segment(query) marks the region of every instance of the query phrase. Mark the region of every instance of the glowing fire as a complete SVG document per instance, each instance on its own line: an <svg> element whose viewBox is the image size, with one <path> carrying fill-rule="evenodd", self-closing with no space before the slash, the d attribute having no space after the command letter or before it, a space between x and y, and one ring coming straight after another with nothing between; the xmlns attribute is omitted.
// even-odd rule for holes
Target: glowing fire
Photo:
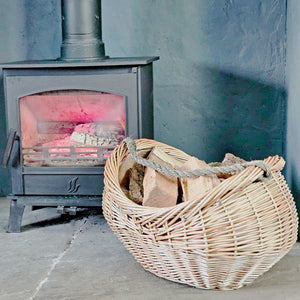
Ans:
<svg viewBox="0 0 300 300"><path fill-rule="evenodd" d="M71 151L70 145L71 146L76 146L74 142L71 141L71 136L68 136L63 139L59 139L55 140L54 141L43 145L44 146L49 147L48 152L53 154L50 154L50 157L53 157L62 156L61 153L70 153ZM89 148L85 147L77 148L77 147L73 149L78 152L77 157L82 157L86 156L91 157L97 157L97 148ZM87 152L87 154L83 153L81 152Z"/></svg>
<svg viewBox="0 0 300 300"><path fill-rule="evenodd" d="M119 144L125 136L125 98L119 95L87 91L67 90L69 91L62 91L48 92L31 95L20 98L20 110L22 137L22 144L24 156L24 165L52 165L53 161L67 165L74 165L87 163L96 165L103 164L104 159L108 157L112 149Z"/></svg>
<svg viewBox="0 0 300 300"><path fill-rule="evenodd" d="M53 142L42 145L46 147L47 147L50 154L50 157L68 157L71 152L71 146L75 146L73 148L77 154L78 157L92 157L97 158L98 148L86 147L78 147L75 143L71 141L71 136L70 136L65 137L67 138L54 140ZM110 155L105 153L103 155L104 157L108 157ZM66 156L61 154L66 153Z"/></svg>

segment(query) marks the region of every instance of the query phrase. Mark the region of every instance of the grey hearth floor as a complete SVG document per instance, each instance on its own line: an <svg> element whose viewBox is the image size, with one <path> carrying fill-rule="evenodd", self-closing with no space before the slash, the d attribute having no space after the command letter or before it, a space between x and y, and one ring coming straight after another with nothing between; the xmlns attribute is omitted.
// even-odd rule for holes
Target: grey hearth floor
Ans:
<svg viewBox="0 0 300 300"><path fill-rule="evenodd" d="M114 235L106 223L102 215L97 211L91 211L69 219L62 219L53 208L40 211L25 210L22 233L6 233L9 210L9 204L7 199L0 197L0 300L9 299L13 300L24 299L123 299L204 299L222 300L249 299L300 299L300 245L296 244L292 250L276 265L268 272L259 278L250 286L234 291L206 291L171 282L157 277L146 271L135 261ZM52 218L52 220L39 222L46 218Z"/></svg>

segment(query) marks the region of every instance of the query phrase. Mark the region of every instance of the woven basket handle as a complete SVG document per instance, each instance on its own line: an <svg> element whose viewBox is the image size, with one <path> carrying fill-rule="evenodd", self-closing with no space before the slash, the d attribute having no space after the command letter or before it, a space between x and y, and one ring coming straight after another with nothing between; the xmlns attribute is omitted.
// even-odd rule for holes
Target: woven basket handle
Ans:
<svg viewBox="0 0 300 300"><path fill-rule="evenodd" d="M190 170L186 171L178 169L173 168L165 167L149 159L146 159L138 155L135 141L131 138L127 137L124 141L128 149L130 155L133 160L142 165L146 167L149 167L163 174L168 176L172 176L182 178L190 177L209 176L217 174L228 174L232 172L239 172L250 166L256 166L263 170L263 175L260 180L266 180L271 179L272 175L271 169L269 165L265 161L259 160L252 161L248 162L235 164L227 166L212 166L205 168Z"/></svg>

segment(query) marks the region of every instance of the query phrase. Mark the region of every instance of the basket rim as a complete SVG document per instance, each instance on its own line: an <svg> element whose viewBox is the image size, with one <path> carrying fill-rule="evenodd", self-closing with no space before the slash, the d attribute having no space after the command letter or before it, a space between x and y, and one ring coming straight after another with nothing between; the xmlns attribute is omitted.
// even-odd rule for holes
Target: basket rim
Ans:
<svg viewBox="0 0 300 300"><path fill-rule="evenodd" d="M104 181L105 185L104 190L105 194L109 188L107 183L109 182L113 183L114 189L109 190L114 194L122 194L122 202L119 198L114 200L120 205L124 206L128 209L134 209L144 213L149 212L163 213L170 211L185 210L202 203L199 207L200 209L207 205L214 196L219 196L225 186L236 186L243 183L243 181L247 181L247 177L251 177L251 182L248 182L248 185L252 183L262 175L264 171L256 166L251 166L247 167L241 172L226 179L203 196L190 201L183 202L169 207L155 207L139 205L126 196L121 187L118 179L120 163L129 153L125 143L120 143L113 151L106 162L104 172ZM151 139L142 138L144 139L134 139L138 151L149 149L150 152L153 147L158 146L173 151L184 159L190 158L192 156L173 146ZM279 171L283 168L285 161L281 156L277 155L273 156L270 156L264 160L271 168L272 173L275 171ZM114 179L113 181L108 174L112 164L117 168L113 175ZM236 192L241 190L242 186L240 186L239 189L235 188ZM114 158L118 159L118 161L114 163ZM232 192L232 189L227 190Z"/></svg>

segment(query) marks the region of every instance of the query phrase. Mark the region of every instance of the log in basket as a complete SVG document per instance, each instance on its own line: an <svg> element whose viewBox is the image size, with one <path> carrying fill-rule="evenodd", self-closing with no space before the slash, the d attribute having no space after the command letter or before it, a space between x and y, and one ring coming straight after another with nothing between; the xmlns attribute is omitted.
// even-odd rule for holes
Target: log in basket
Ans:
<svg viewBox="0 0 300 300"><path fill-rule="evenodd" d="M268 165L272 173L269 180L261 180L265 171L255 165L250 165L236 175L231 176L200 198L189 202L184 202L175 206L163 208L150 207L138 205L124 195L119 183L118 178L119 167L122 161L129 153L126 142L116 147L106 163L105 172L105 187L103 197L103 211L106 219L112 229L127 249L145 269L160 277L173 281L205 289L237 289L252 282L259 276L268 270L288 252L297 239L298 217L293 197L281 172L285 162L280 156L269 157L263 161ZM175 148L153 140L141 139L136 141L136 152L144 153L156 146L163 147L167 153L184 162L191 156Z"/></svg>

